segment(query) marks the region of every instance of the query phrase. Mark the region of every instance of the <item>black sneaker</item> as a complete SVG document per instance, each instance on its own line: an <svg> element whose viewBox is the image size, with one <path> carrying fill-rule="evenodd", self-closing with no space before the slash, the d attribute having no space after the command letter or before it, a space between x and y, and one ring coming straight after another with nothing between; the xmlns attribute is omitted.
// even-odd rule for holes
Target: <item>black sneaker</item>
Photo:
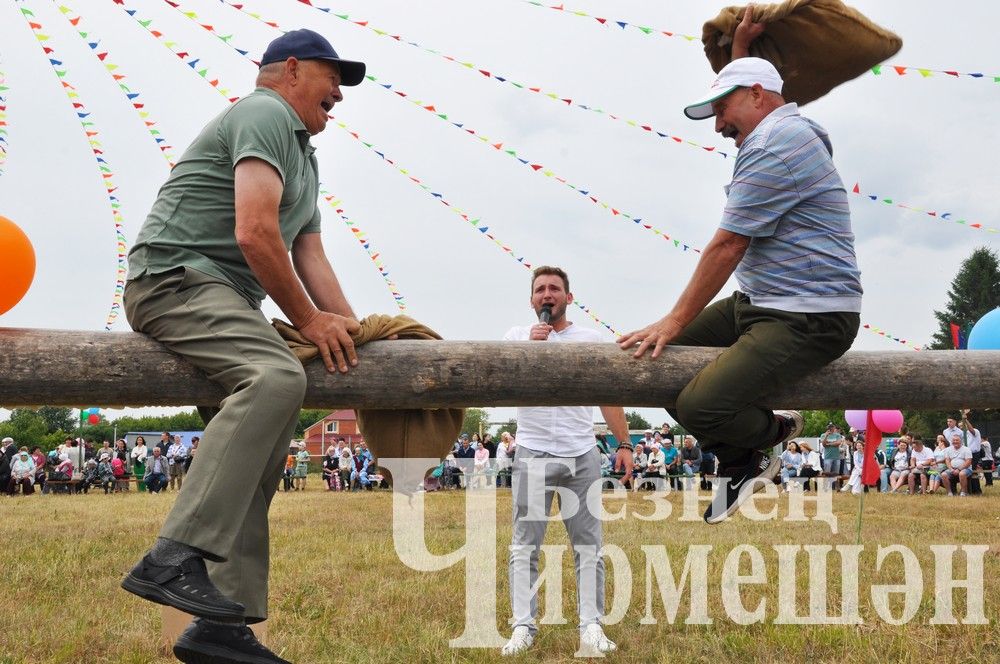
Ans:
<svg viewBox="0 0 1000 664"><path fill-rule="evenodd" d="M776 455L761 451L754 451L747 464L736 466L719 466L718 475L721 480L721 486L704 514L705 521L710 524L715 524L724 520L738 509L741 504L754 493L760 490L769 482L773 482L780 469L780 458Z"/></svg>
<svg viewBox="0 0 1000 664"><path fill-rule="evenodd" d="M245 606L226 598L209 579L204 560L197 556L189 558L178 565L158 565L153 563L148 554L130 571L121 584L122 588L149 601L173 607L196 616L224 619L240 619L244 617Z"/></svg>
<svg viewBox="0 0 1000 664"><path fill-rule="evenodd" d="M186 664L291 664L288 660L282 659L260 643L250 628L244 624L222 624L195 618L180 636L172 648L176 658Z"/></svg>

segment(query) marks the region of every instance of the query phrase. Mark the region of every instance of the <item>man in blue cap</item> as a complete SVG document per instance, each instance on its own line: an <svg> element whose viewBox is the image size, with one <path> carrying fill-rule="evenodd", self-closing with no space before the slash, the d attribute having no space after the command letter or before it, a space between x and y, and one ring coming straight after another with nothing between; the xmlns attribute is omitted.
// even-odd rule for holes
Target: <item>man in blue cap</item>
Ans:
<svg viewBox="0 0 1000 664"><path fill-rule="evenodd" d="M306 387L304 369L260 311L261 301L269 295L304 336L317 345L329 372L347 372L357 361L350 334L360 328L321 244L317 163L309 137L324 130L330 110L342 99L341 86L358 85L364 78L365 64L341 59L326 38L306 29L289 32L272 42L262 56L255 90L212 119L186 151L163 185L130 253L124 306L131 325L192 362L229 394L209 424L181 496L169 514L154 546L122 582L123 588L144 598L197 616L173 647L182 662L286 662L258 642L246 624L267 619L268 508L277 487Z"/></svg>
<svg viewBox="0 0 1000 664"><path fill-rule="evenodd" d="M799 435L803 418L793 411L773 411L760 406L761 399L841 356L851 345L858 331L862 292L846 191L832 160L832 147L825 129L799 114L797 104L784 102L781 76L770 62L756 57L738 57L720 71L706 96L683 110L690 119L715 118L715 131L734 140L738 151L721 224L703 252L691 280L672 310L657 322L622 337L619 344L639 358L649 349L655 359L667 344L725 347L680 393L671 415L701 442L703 449L716 455L723 484L703 516L708 523L717 523L730 516L761 484L774 479L781 467L773 447ZM747 39L761 31L747 10L737 34L745 43L733 45L734 56L745 55ZM741 290L722 300L709 304L734 273Z"/></svg>

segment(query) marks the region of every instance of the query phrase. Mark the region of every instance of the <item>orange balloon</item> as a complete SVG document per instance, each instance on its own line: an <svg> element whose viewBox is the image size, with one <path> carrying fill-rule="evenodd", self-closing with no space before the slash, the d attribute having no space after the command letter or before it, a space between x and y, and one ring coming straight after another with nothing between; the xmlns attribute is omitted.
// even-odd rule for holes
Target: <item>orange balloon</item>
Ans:
<svg viewBox="0 0 1000 664"><path fill-rule="evenodd" d="M20 228L7 218L0 216L0 314L5 313L16 305L26 293L33 279L35 271L35 255L30 241L27 236Z"/></svg>

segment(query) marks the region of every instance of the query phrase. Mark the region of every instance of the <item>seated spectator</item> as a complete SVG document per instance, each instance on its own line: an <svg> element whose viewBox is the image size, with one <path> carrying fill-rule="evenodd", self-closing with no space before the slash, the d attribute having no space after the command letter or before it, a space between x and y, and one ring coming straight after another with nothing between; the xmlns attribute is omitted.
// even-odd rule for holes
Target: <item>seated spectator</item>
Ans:
<svg viewBox="0 0 1000 664"><path fill-rule="evenodd" d="M662 449L664 457L664 463L665 471L667 476L674 476L679 474L680 456L680 451L675 447L671 438L667 436L666 441Z"/></svg>
<svg viewBox="0 0 1000 664"><path fill-rule="evenodd" d="M443 484L444 488L460 488L463 474L460 469L453 453L449 453L444 460L444 468L442 476Z"/></svg>
<svg viewBox="0 0 1000 664"><path fill-rule="evenodd" d="M329 491L339 490L339 474L338 470L339 464L339 460L337 456L337 447L332 444L328 447L322 463L322 473L323 479Z"/></svg>
<svg viewBox="0 0 1000 664"><path fill-rule="evenodd" d="M799 445L794 441L790 441L785 449L781 454L779 458L781 465L780 475L783 490L787 493L789 478L797 476L803 461L803 457Z"/></svg>
<svg viewBox="0 0 1000 664"><path fill-rule="evenodd" d="M906 482L910 472L910 453L905 436L897 440L896 451L893 456L892 471L890 475L890 488L889 493L894 493Z"/></svg>
<svg viewBox="0 0 1000 664"><path fill-rule="evenodd" d="M817 451L813 450L812 445L806 441L803 441L798 443L802 456L802 463L799 469L798 477L806 478L802 485L804 491L808 491L811 479L820 476L823 471L823 461Z"/></svg>
<svg viewBox="0 0 1000 664"><path fill-rule="evenodd" d="M864 461L864 443L860 441L853 443L854 448L851 473L848 480L841 489L841 492L845 492L850 489L852 493L856 495L862 493L863 486L862 483L862 468Z"/></svg>
<svg viewBox="0 0 1000 664"><path fill-rule="evenodd" d="M489 452L481 441L476 441L475 446L473 474L476 486L474 488L488 484L489 479L487 475L490 469L489 466L490 459Z"/></svg>
<svg viewBox="0 0 1000 664"><path fill-rule="evenodd" d="M112 466L111 457L109 453L102 453L99 458L99 462L97 468L97 485L103 488L105 495L113 491L117 482Z"/></svg>
<svg viewBox="0 0 1000 664"><path fill-rule="evenodd" d="M681 459L680 470L682 474L688 477L692 477L699 472L702 461L702 453L693 436L686 436L681 451Z"/></svg>
<svg viewBox="0 0 1000 664"><path fill-rule="evenodd" d="M98 463L93 459L86 459L82 476L82 480L77 490L81 489L85 494L89 492L89 488L98 483Z"/></svg>
<svg viewBox="0 0 1000 664"><path fill-rule="evenodd" d="M162 455L160 446L153 447L152 456L147 459L144 481L149 492L154 493L158 493L166 487L168 480L168 464L166 459Z"/></svg>
<svg viewBox="0 0 1000 664"><path fill-rule="evenodd" d="M880 493L887 493L889 488L889 477L892 470L888 463L886 453L881 449L877 449L875 452L875 459L880 471Z"/></svg>
<svg viewBox="0 0 1000 664"><path fill-rule="evenodd" d="M960 486L960 496L965 498L968 494L968 480L972 473L972 454L968 447L963 445L962 437L956 434L952 436L952 445L945 450L945 461L946 467L941 473L941 481L948 495L952 495L952 484L957 480Z"/></svg>
<svg viewBox="0 0 1000 664"><path fill-rule="evenodd" d="M662 480L666 477L666 471L665 456L662 450L662 446L654 442L651 446L646 458L646 464L645 469L642 475L643 478L653 478L654 482L646 484L657 490L661 489L663 484ZM639 486L643 484L642 480L635 483L634 490L638 490Z"/></svg>
<svg viewBox="0 0 1000 664"><path fill-rule="evenodd" d="M49 480L62 481L71 481L74 470L74 465L66 452L58 455L58 462L54 466L52 472L49 477Z"/></svg>
<svg viewBox="0 0 1000 664"><path fill-rule="evenodd" d="M35 464L35 485L39 487L44 494L45 491L44 486L45 482L47 458L42 452L40 447L36 446L31 449L31 457Z"/></svg>
<svg viewBox="0 0 1000 664"><path fill-rule="evenodd" d="M462 474L460 477L461 486L465 488L468 477L472 476L475 459L475 449L471 446L469 438L467 434L463 433L460 437L460 444L458 450L453 454L457 465Z"/></svg>
<svg viewBox="0 0 1000 664"><path fill-rule="evenodd" d="M5 437L0 444L0 492L5 493L9 493L11 478L11 465L15 456L17 456L17 448L12 437Z"/></svg>
<svg viewBox="0 0 1000 664"><path fill-rule="evenodd" d="M641 477L645 472L647 466L648 458L647 451L644 444L640 441L635 446L633 452L633 477Z"/></svg>
<svg viewBox="0 0 1000 664"><path fill-rule="evenodd" d="M352 460L353 465L350 478L350 486L352 491L356 491L362 488L367 489L371 489L371 483L368 476L369 458L362 454L362 450L360 446L356 446Z"/></svg>
<svg viewBox="0 0 1000 664"><path fill-rule="evenodd" d="M341 447L338 463L337 473L338 477L338 490L343 491L350 489L350 481L353 470L353 462L349 447Z"/></svg>
<svg viewBox="0 0 1000 664"><path fill-rule="evenodd" d="M117 453L110 461L109 466L117 489L128 488L128 475L125 462ZM145 472L145 467L143 464L143 475ZM145 489L144 483L142 488Z"/></svg>
<svg viewBox="0 0 1000 664"><path fill-rule="evenodd" d="M8 488L6 487L7 493L14 495L20 486L23 495L30 495L34 493L35 471L35 464L26 447L22 447L14 457L10 463L10 476Z"/></svg>
<svg viewBox="0 0 1000 664"><path fill-rule="evenodd" d="M916 437L913 441L910 457L910 473L908 478L909 492L913 494L917 493L916 484L919 477L920 488L919 492L924 494L928 492L928 488L929 472L934 468L936 464L934 452L923 445L922 439Z"/></svg>
<svg viewBox="0 0 1000 664"><path fill-rule="evenodd" d="M942 486L941 481L941 472L947 468L946 463L945 455L948 444L943 434L936 437L936 446L933 451L934 459L934 463L928 472L928 493L935 493Z"/></svg>

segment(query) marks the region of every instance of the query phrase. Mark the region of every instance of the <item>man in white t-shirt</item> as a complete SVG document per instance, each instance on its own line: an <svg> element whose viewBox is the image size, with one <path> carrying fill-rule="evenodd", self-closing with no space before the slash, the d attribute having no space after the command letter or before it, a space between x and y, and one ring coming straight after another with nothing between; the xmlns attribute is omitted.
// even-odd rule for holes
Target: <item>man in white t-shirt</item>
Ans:
<svg viewBox="0 0 1000 664"><path fill-rule="evenodd" d="M592 406L567 407L520 407L517 412L517 445L512 467L513 530L509 568L513 633L501 652L505 656L520 653L532 644L536 631L537 595L536 586L539 550L544 538L553 497L558 487L560 495L560 512L573 549L577 583L581 650L610 652L617 646L604 635L600 620L604 610L604 564L598 553L602 545L601 521L588 509L587 494L593 484L601 482L601 456L596 446ZM530 304L540 321L534 325L511 328L503 340L553 343L601 342L599 332L573 324L566 319L566 311L573 298L566 273L558 267L542 266L535 269L532 277ZM600 411L621 446L632 447L623 408L602 406Z"/></svg>
<svg viewBox="0 0 1000 664"><path fill-rule="evenodd" d="M960 484L960 496L964 497L968 495L968 479L972 473L972 454L968 447L962 444L962 438L958 435L952 435L951 444L945 451L945 459L946 469L941 472L941 480L946 492L950 497L952 482L957 478Z"/></svg>
<svg viewBox="0 0 1000 664"><path fill-rule="evenodd" d="M910 495L914 495L917 477L919 477L921 493L925 493L927 489L928 477L928 472L935 464L934 452L922 443L924 442L919 438L914 438L910 456L910 467L911 471L908 476L909 491Z"/></svg>

